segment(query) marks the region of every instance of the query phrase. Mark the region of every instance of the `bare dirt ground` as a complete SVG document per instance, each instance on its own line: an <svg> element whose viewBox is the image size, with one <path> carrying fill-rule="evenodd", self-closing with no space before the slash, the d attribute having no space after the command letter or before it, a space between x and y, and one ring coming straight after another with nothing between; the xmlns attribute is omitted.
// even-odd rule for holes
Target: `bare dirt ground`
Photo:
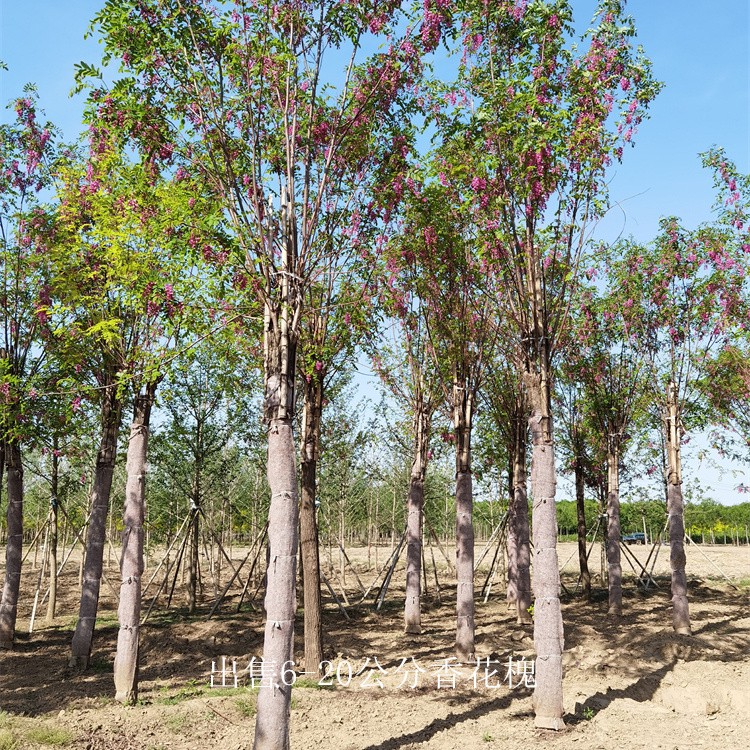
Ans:
<svg viewBox="0 0 750 750"><path fill-rule="evenodd" d="M325 688L301 677L293 693L291 746L357 750L425 748L429 750L547 748L554 750L621 748L723 748L745 750L750 744L750 547L691 547L687 549L693 636L676 636L671 630L667 550L661 550L654 572L658 588L640 589L631 571L625 582L624 615L617 623L606 616L606 595L600 585L591 604L576 596L574 545L562 544L558 552L564 571L563 613L566 630L564 690L567 729L557 733L533 729L531 694L522 673L507 675L509 658L519 673L534 659L530 628L517 627L496 584L487 603L477 600L477 656L492 661L489 668L458 667L452 662L455 586L442 556L435 550L441 587L438 601L431 562L423 609L424 632L418 637L402 634L403 567L399 566L380 612L372 607L376 585L365 604L350 609L348 622L332 601L326 603L324 618L325 643L334 673ZM232 750L252 747L256 693L246 685L249 659L262 655L262 612L260 601L236 614L238 593L213 619L206 619L207 609L188 617L179 591L169 611L160 600L142 632L141 696L137 706L123 707L113 701L112 667L117 629L114 595L104 583L91 669L82 675L69 672L67 658L77 604L77 571L69 568L61 584L60 615L52 626L45 623L41 606L32 635L27 632L37 574L26 564L15 649L0 656L0 750L65 746L79 750ZM374 578L378 569L367 570L367 550L349 551L365 588ZM212 661L216 686L221 682L222 656L226 665L225 682L233 686L232 659L238 664L239 688L210 686ZM351 568L345 578L350 602L362 597ZM650 548L629 547L644 562ZM379 549L379 565L386 561L388 549ZM486 570L477 574L477 590L485 580ZM326 572L335 588L337 578L330 567ZM298 624L298 654L301 650L301 618ZM598 554L595 550L591 566L598 570ZM117 584L115 568L108 577Z"/></svg>

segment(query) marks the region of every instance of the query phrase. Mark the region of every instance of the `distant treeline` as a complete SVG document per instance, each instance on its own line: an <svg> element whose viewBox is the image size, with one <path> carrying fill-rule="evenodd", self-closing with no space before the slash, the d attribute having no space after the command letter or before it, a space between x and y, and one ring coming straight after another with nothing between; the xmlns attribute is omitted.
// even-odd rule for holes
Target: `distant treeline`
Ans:
<svg viewBox="0 0 750 750"><path fill-rule="evenodd" d="M722 505L713 500L706 499L698 503L685 503L685 531L695 542L718 543L750 543L750 501L731 506ZM622 502L621 507L621 523L622 533L643 532L645 527L650 539L664 531L666 522L666 510L664 502L652 501L640 501L638 502ZM557 503L557 517L560 536L564 537L575 536L577 527L576 505L574 501L563 500ZM593 499L585 501L587 529L590 535L596 526L601 512L599 505Z"/></svg>

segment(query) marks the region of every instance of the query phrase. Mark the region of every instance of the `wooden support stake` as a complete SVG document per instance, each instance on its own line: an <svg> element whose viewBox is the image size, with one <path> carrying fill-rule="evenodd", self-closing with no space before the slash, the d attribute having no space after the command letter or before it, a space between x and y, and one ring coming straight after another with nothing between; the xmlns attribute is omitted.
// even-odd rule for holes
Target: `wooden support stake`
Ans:
<svg viewBox="0 0 750 750"><path fill-rule="evenodd" d="M267 521L262 532L252 543L250 548L247 554L238 567L237 571L231 577L214 604L206 619L210 619L225 599L227 593L238 576L240 571L254 551L256 552L245 585L243 586L242 593L240 600L240 605L250 583L258 559L263 549L263 541L266 537L268 526Z"/></svg>
<svg viewBox="0 0 750 750"><path fill-rule="evenodd" d="M325 575L321 570L320 572L321 578L331 594L339 608L344 615L347 620L351 619L346 609L336 594L329 581Z"/></svg>
<svg viewBox="0 0 750 750"><path fill-rule="evenodd" d="M388 589L392 576L398 562L406 537L406 530L405 530L392 557L393 561L390 567L379 592L377 600L376 608L378 611L381 607Z"/></svg>

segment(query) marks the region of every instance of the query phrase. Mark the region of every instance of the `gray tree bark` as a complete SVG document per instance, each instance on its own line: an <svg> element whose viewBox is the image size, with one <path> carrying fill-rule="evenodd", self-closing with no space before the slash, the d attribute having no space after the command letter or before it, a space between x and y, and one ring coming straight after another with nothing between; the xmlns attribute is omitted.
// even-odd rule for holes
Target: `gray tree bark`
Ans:
<svg viewBox="0 0 750 750"><path fill-rule="evenodd" d="M475 612L473 575L474 569L473 490L471 463L471 433L473 417L473 397L466 387L467 380L458 373L454 379L453 396L453 414L456 456L456 546L457 602L456 656L459 661L465 663L475 661Z"/></svg>
<svg viewBox="0 0 750 750"><path fill-rule="evenodd" d="M190 519L187 532L188 536L187 567L187 600L189 613L192 614L196 611L198 596L199 571L200 521L201 489L201 470L200 465L201 459L197 454L191 490L190 507L189 511Z"/></svg>
<svg viewBox="0 0 750 750"><path fill-rule="evenodd" d="M22 563L23 525L23 469L20 444L15 440L6 440L5 445L5 466L7 478L7 530L5 578L0 603L0 649L12 648L15 638L15 632Z"/></svg>
<svg viewBox="0 0 750 750"><path fill-rule="evenodd" d="M122 416L122 405L117 396L117 387L113 378L104 390L102 398L101 434L95 469L91 503L91 512L86 544L79 615L71 646L70 667L85 669L89 664L100 589L108 507L116 456L117 438Z"/></svg>
<svg viewBox="0 0 750 750"><path fill-rule="evenodd" d="M320 448L320 433L323 405L323 382L321 373L314 373L304 387L304 409L302 423L301 475L300 537L304 606L304 636L305 672L316 676L320 674L323 657L323 639L321 614L319 541L315 502L317 487L317 466Z"/></svg>
<svg viewBox="0 0 750 750"><path fill-rule="evenodd" d="M509 533L512 528L515 575L515 602L518 625L532 622L530 611L532 600L530 569L530 534L528 508L526 459L527 445L527 427L523 408L520 404L515 416L515 433L513 447L513 492L509 522Z"/></svg>
<svg viewBox="0 0 750 750"><path fill-rule="evenodd" d="M145 490L150 414L154 400L157 382L147 384L144 392L136 395L127 453L125 502L123 514L124 526L122 541L120 602L118 612L120 626L114 665L114 680L116 691L116 700L128 704L134 704L138 696L138 665L142 580L144 567L143 548L144 544Z"/></svg>
<svg viewBox="0 0 750 750"><path fill-rule="evenodd" d="M575 475L576 501L577 521L577 536L579 565L582 585L584 595L587 601L591 601L591 576L588 565L587 552L587 528L585 512L585 486L584 471L580 459L576 456Z"/></svg>
<svg viewBox="0 0 750 750"><path fill-rule="evenodd" d="M267 474L271 495L268 531L268 565L265 603L266 619L263 652L263 675L258 694L254 750L289 750L289 725L292 684L288 670L293 665L294 623L296 608L296 567L298 548L299 513L295 449L293 432L294 384L296 364L296 333L301 307L293 285L296 253L296 231L291 197L287 195L282 202L283 243L277 304L270 300L266 302L264 320L265 415L269 425Z"/></svg>
<svg viewBox="0 0 750 750"><path fill-rule="evenodd" d="M57 594L57 560L59 513L59 457L58 452L60 444L56 435L53 441L51 487L51 501L49 547L49 566L50 585L46 620L49 624L54 621L56 612Z"/></svg>
<svg viewBox="0 0 750 750"><path fill-rule="evenodd" d="M608 439L609 445L607 460L608 470L607 507L607 543L606 548L608 579L608 608L609 614L618 617L622 612L622 575L620 542L621 536L619 489L619 437L611 435Z"/></svg>
<svg viewBox="0 0 750 750"><path fill-rule="evenodd" d="M533 507L533 532L534 554L533 566L534 612L534 641L536 653L536 685L533 698L536 727L557 730L563 728L562 653L564 647L563 626L559 597L559 572L556 546L557 532L555 501L556 483L552 421L549 393L549 366L546 354L542 359L542 373L527 373L525 378L531 406L529 424L532 440L532 465L531 476Z"/></svg>
<svg viewBox="0 0 750 750"><path fill-rule="evenodd" d="M668 465L667 488L667 505L670 545L671 589L673 608L673 627L676 633L691 634L691 627L687 594L686 559L684 545L685 530L684 521L684 504L682 490L681 456L680 445L681 435L679 413L676 390L674 384L670 382L668 386L667 403L667 412L665 422Z"/></svg>
<svg viewBox="0 0 750 750"><path fill-rule="evenodd" d="M414 453L410 476L410 481L407 499L406 560L406 590L404 614L405 633L416 634L421 633L421 613L420 598L421 594L422 532L422 517L424 502L424 485L428 456L430 424L431 416L424 400L423 390L420 389L415 400L414 429Z"/></svg>

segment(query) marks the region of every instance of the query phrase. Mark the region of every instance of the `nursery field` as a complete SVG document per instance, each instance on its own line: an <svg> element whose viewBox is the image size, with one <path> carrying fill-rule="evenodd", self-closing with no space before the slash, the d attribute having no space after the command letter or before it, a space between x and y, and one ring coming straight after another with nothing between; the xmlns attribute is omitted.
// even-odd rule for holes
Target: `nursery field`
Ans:
<svg viewBox="0 0 750 750"><path fill-rule="evenodd" d="M639 589L632 572L625 577L623 618L617 623L606 616L606 594L596 576L594 602L588 603L573 595L576 579L572 560L564 570L563 613L566 631L564 690L567 728L558 734L534 729L529 685L533 650L531 630L517 626L496 583L486 604L477 596L477 648L481 667L457 666L452 660L455 586L444 558L434 549L440 586L439 599L431 563L423 607L423 634L409 637L402 633L403 568L399 566L379 612L372 606L376 585L364 605L347 607L348 621L329 597L324 610L325 643L332 673L323 686L299 674L292 696L291 747L316 747L346 750L427 748L431 750L537 747L566 749L630 748L746 748L750 742L750 547L691 547L687 548L693 636L674 636L671 626L666 550L662 550L654 571L657 588ZM205 607L188 617L178 580L171 609L160 599L141 633L141 696L136 706L123 707L113 701L112 669L118 625L112 592L104 583L91 669L84 674L72 674L66 666L77 598L77 572L72 566L61 581L61 615L51 627L39 615L32 634L28 633L34 585L23 585L16 648L2 654L0 664L0 748L68 747L83 750L184 750L214 747L229 750L250 747L254 729L255 698L248 663L262 651L262 611L259 600L236 613L237 589L214 618L206 619L213 592L205 591ZM346 550L365 588L378 571L367 569L367 549ZM362 596L353 569L347 568L346 588L352 606ZM575 549L571 543L559 547L561 564ZM649 547L629 548L644 562ZM324 570L335 587L338 577L330 566ZM302 651L300 616L297 633L298 654ZM487 575L482 569L477 575L477 591ZM388 548L379 549L379 563L387 560ZM29 564L23 575L33 582L35 575ZM237 548L232 556L239 562L245 552ZM114 585L118 571L111 569L108 576ZM233 659L239 684L234 688Z"/></svg>

